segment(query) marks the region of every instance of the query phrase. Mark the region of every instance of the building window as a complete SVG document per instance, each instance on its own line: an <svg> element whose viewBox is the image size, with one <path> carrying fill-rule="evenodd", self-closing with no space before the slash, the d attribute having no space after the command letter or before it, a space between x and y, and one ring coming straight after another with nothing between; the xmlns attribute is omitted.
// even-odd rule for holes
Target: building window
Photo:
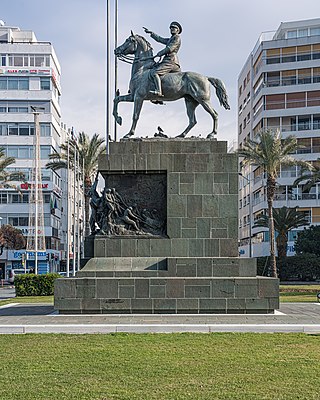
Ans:
<svg viewBox="0 0 320 400"><path fill-rule="evenodd" d="M288 31L287 34L287 39L297 38L297 30L290 30L292 31Z"/></svg>
<svg viewBox="0 0 320 400"><path fill-rule="evenodd" d="M313 36L320 35L320 27L316 27L318 28L311 28L310 31L310 35Z"/></svg>
<svg viewBox="0 0 320 400"><path fill-rule="evenodd" d="M307 106L309 107L316 106L320 106L320 91L310 91L312 92L307 92Z"/></svg>
<svg viewBox="0 0 320 400"><path fill-rule="evenodd" d="M308 29L299 29L298 32L298 36L299 38L303 37L307 37L308 35Z"/></svg>
<svg viewBox="0 0 320 400"><path fill-rule="evenodd" d="M51 147L49 146L41 146L40 153L41 160L42 159L47 159L49 158L49 154L51 154Z"/></svg>
<svg viewBox="0 0 320 400"><path fill-rule="evenodd" d="M31 55L23 54L9 54L8 57L8 64L9 66L22 67L26 67L30 66L37 67L45 67L45 66L49 67L50 65L50 56L48 55L35 55L29 54Z"/></svg>
<svg viewBox="0 0 320 400"><path fill-rule="evenodd" d="M8 199L8 203L12 203L14 204L21 203L25 203L25 204L29 202L29 194L25 194L17 193L18 194L13 193L9 193Z"/></svg>
<svg viewBox="0 0 320 400"><path fill-rule="evenodd" d="M266 63L268 64L272 64L279 63L280 61L280 49L278 48L276 49L270 49L266 51Z"/></svg>
<svg viewBox="0 0 320 400"><path fill-rule="evenodd" d="M19 221L18 217L8 217L8 223L13 226L18 226L18 221Z"/></svg>
<svg viewBox="0 0 320 400"><path fill-rule="evenodd" d="M50 90L50 78L46 78L42 77L40 79L40 89L43 90Z"/></svg>
<svg viewBox="0 0 320 400"><path fill-rule="evenodd" d="M266 110L280 109L285 108L285 95L283 94L276 94L272 95L267 95L266 98Z"/></svg>
<svg viewBox="0 0 320 400"><path fill-rule="evenodd" d="M298 46L297 49L297 61L302 61L311 60L311 46L309 45L307 46Z"/></svg>
<svg viewBox="0 0 320 400"><path fill-rule="evenodd" d="M50 181L51 179L51 171L47 170L43 170L42 169L41 174L42 181Z"/></svg>
<svg viewBox="0 0 320 400"><path fill-rule="evenodd" d="M313 115L313 129L320 129L320 115Z"/></svg>
<svg viewBox="0 0 320 400"><path fill-rule="evenodd" d="M51 199L51 195L49 194L44 194L44 203L49 204Z"/></svg>
<svg viewBox="0 0 320 400"><path fill-rule="evenodd" d="M8 196L7 193L1 192L0 193L0 203L3 204L7 204L8 199L7 196Z"/></svg>
<svg viewBox="0 0 320 400"><path fill-rule="evenodd" d="M269 88L270 87L280 86L280 72L278 71L276 72L270 72L266 73L266 84Z"/></svg>
<svg viewBox="0 0 320 400"><path fill-rule="evenodd" d="M293 62L297 61L296 60L296 47L288 47L282 49L282 63Z"/></svg>
<svg viewBox="0 0 320 400"><path fill-rule="evenodd" d="M285 70L287 71L282 71L282 85L284 86L291 85L295 85L296 83L296 70Z"/></svg>
<svg viewBox="0 0 320 400"><path fill-rule="evenodd" d="M298 84L310 84L311 82L311 68L307 68L309 69L304 69L298 70Z"/></svg>
<svg viewBox="0 0 320 400"><path fill-rule="evenodd" d="M311 116L309 115L306 115L302 116L298 116L298 131L305 130L310 130L311 128Z"/></svg>
<svg viewBox="0 0 320 400"><path fill-rule="evenodd" d="M10 135L29 136L33 136L34 134L34 124L12 123L7 123L9 124L2 123L4 124L0 124L0 136ZM40 126L40 135L43 137L49 137L51 134L51 127L49 123L41 123Z"/></svg>
<svg viewBox="0 0 320 400"><path fill-rule="evenodd" d="M49 137L51 134L50 124L46 123L48 124L40 124L40 135L44 137Z"/></svg>
<svg viewBox="0 0 320 400"><path fill-rule="evenodd" d="M29 224L28 217L8 217L8 223L12 225L13 226L28 226Z"/></svg>
<svg viewBox="0 0 320 400"><path fill-rule="evenodd" d="M29 78L25 77L1 77L0 80L0 90L29 90Z"/></svg>
<svg viewBox="0 0 320 400"><path fill-rule="evenodd" d="M286 106L288 108L296 108L305 107L306 105L306 99L305 92L298 92L294 93L287 93L287 97ZM280 107L283 108L285 107Z"/></svg>

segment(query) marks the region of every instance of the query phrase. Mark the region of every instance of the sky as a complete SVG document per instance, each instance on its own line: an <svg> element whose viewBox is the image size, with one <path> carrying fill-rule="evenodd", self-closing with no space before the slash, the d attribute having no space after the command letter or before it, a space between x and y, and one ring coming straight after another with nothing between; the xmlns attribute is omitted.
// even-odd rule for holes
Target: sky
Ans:
<svg viewBox="0 0 320 400"><path fill-rule="evenodd" d="M122 44L129 35L131 30L149 39L156 54L164 46L155 42L142 30L143 25L164 37L170 37L169 26L171 21L176 20L184 27L181 35L182 43L179 53L180 64L183 71L192 71L221 79L227 88L231 110L227 111L220 106L214 92L211 98L213 106L218 113L218 140L227 140L231 143L237 140L237 78L246 60L262 32L276 30L280 23L305 19L320 18L320 2L316 0L272 0L256 2L247 0L174 0L118 0L118 44ZM84 131L90 135L97 133L105 137L106 125L106 0L1 0L0 18L8 25L34 31L39 41L49 41L53 44L62 68L62 95L61 99L62 121L69 127L74 127L76 132ZM159 107L145 101L137 127L136 136L153 136L159 125L169 137L176 136L184 130L188 123L183 99ZM188 135L205 137L212 129L211 117L198 106L196 113L198 123ZM130 130L133 107L132 103L120 103L119 112L123 119L123 125L117 128L117 138L124 136ZM119 62L117 87L123 95L127 92L130 78L130 65ZM113 54L110 59L111 79L110 92L113 100L115 86L113 78L114 62ZM114 35L114 27L111 26L110 46L113 52L115 46ZM114 0L110 0L111 18L113 25L114 15ZM113 119L111 119L112 138L114 129Z"/></svg>

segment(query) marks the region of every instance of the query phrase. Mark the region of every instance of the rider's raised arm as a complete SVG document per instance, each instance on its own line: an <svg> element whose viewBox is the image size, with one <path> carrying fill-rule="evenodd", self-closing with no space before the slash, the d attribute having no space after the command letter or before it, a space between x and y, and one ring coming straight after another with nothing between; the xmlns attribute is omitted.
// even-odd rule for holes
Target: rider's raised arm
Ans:
<svg viewBox="0 0 320 400"><path fill-rule="evenodd" d="M152 38L156 41L158 42L166 45L170 39L171 38L164 38L158 35L153 32L151 34L151 38Z"/></svg>

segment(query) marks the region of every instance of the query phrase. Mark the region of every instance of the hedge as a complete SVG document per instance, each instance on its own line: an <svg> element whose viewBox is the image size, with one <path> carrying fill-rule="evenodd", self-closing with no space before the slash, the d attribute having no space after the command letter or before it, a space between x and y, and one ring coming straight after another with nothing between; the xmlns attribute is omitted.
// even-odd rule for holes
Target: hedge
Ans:
<svg viewBox="0 0 320 400"><path fill-rule="evenodd" d="M304 281L311 281L320 280L320 258L314 254L306 253L293 256L282 258L284 259L277 259L277 265L279 277L281 281L295 280ZM257 275L268 275L269 269L270 257L259 257L257 260Z"/></svg>
<svg viewBox="0 0 320 400"><path fill-rule="evenodd" d="M54 281L58 278L62 276L56 273L50 273L46 274L37 275L33 274L27 274L15 275L14 282L16 294L17 297L26 296L44 296L53 295L54 291Z"/></svg>

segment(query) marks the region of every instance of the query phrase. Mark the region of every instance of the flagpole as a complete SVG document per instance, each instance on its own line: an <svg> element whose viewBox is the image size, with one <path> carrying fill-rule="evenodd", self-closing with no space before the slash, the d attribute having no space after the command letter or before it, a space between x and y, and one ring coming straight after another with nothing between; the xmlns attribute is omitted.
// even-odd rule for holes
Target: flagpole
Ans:
<svg viewBox="0 0 320 400"><path fill-rule="evenodd" d="M115 27L114 36L114 47L117 48L118 44L118 0L115 0L114 23L114 29ZM115 57L114 64L114 94L116 95L117 90L118 78L118 64L117 57ZM117 141L117 123L115 119L114 120L114 141Z"/></svg>
<svg viewBox="0 0 320 400"><path fill-rule="evenodd" d="M110 88L110 0L106 0L106 56L106 151L107 157L108 159L109 151L109 138L110 130L109 132L110 124Z"/></svg>

